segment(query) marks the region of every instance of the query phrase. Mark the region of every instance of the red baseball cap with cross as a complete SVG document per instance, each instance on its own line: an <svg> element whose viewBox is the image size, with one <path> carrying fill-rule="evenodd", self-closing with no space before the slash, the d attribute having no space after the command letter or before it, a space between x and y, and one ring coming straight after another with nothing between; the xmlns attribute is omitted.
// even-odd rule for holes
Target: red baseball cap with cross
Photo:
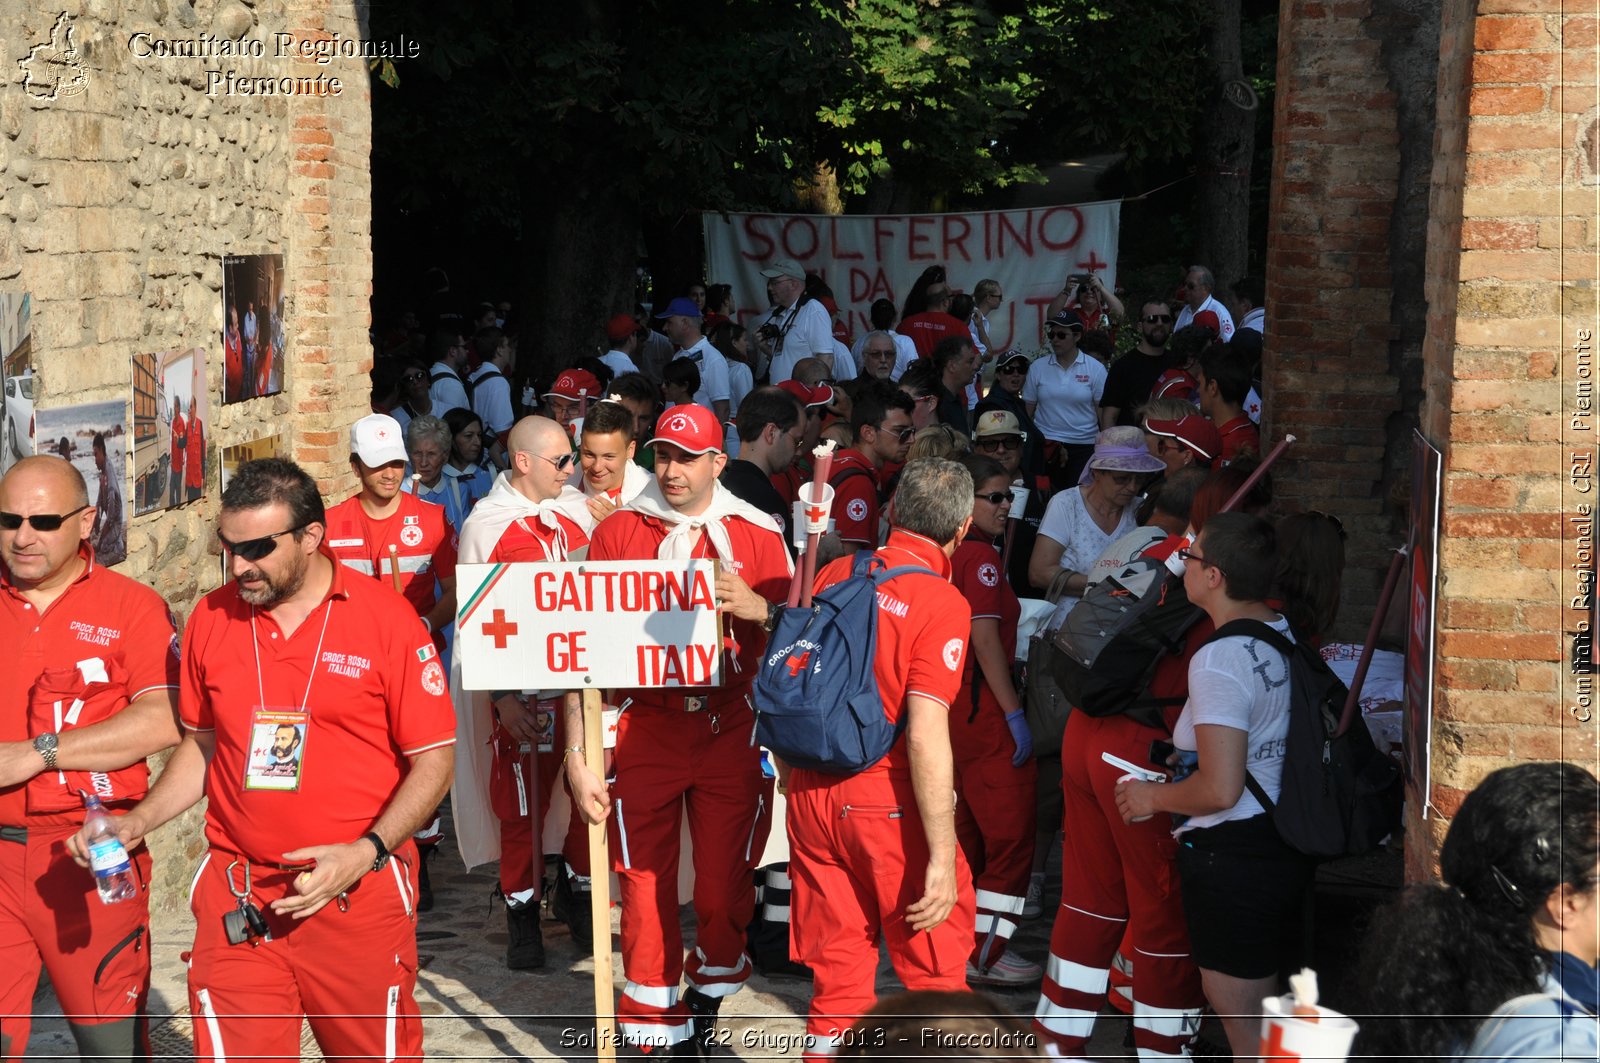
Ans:
<svg viewBox="0 0 1600 1063"><path fill-rule="evenodd" d="M658 419L653 441L657 443L665 442L676 446L688 453L697 455L713 451L721 451L724 444L723 426L711 410L697 404L679 404L666 409Z"/></svg>

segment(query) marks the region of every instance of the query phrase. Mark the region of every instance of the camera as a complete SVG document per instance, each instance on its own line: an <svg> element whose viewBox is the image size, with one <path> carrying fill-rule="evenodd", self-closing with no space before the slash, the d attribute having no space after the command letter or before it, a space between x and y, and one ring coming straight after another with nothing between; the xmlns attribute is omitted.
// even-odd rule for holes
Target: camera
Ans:
<svg viewBox="0 0 1600 1063"><path fill-rule="evenodd" d="M780 330L778 326L770 322L761 325L757 330L757 336L762 340L770 343L779 336Z"/></svg>

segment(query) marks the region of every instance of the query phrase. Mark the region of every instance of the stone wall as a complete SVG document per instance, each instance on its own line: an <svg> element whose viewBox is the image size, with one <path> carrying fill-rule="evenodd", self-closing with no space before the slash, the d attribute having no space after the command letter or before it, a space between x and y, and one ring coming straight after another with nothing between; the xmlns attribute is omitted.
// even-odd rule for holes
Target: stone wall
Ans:
<svg viewBox="0 0 1600 1063"><path fill-rule="evenodd" d="M336 0L265 0L252 6L203 0L59 0L46 6L7 0L0 7L0 33L10 74L0 99L0 288L32 292L32 340L40 409L129 396L131 355L198 346L207 349L212 414L210 471L203 501L130 520L129 557L118 569L157 588L181 617L221 578L213 525L219 498L217 448L278 432L333 499L351 490L343 440L349 424L366 410L370 279L370 95L366 63L342 57L325 64L275 53L278 32L303 40L362 37L365 18L362 6ZM286 267L288 340L284 390L275 396L221 406L222 254L282 253ZM60 15L68 15L82 90L40 99L22 83L18 64L48 41ZM180 904L201 843L194 813L154 836L158 904ZM157 57L158 43L241 37L264 42L263 57ZM341 81L339 94L244 95L236 78L315 78Z"/></svg>

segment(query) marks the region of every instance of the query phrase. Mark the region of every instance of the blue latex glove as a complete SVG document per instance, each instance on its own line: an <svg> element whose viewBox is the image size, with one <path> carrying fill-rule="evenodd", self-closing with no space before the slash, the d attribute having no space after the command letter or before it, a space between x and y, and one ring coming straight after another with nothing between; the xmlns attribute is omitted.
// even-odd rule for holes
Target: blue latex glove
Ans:
<svg viewBox="0 0 1600 1063"><path fill-rule="evenodd" d="M1005 716L1005 721L1011 733L1016 749L1012 761L1013 767L1019 767L1031 757L1033 748L1033 738L1023 710L1019 709Z"/></svg>

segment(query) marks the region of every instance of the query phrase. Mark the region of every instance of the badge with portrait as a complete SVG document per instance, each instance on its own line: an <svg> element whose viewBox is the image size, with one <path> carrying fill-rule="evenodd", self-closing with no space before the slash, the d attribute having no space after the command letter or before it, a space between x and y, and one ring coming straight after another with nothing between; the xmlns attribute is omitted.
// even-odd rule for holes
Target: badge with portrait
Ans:
<svg viewBox="0 0 1600 1063"><path fill-rule="evenodd" d="M310 713L295 710L257 707L252 713L244 785L245 790L299 791L310 720Z"/></svg>

